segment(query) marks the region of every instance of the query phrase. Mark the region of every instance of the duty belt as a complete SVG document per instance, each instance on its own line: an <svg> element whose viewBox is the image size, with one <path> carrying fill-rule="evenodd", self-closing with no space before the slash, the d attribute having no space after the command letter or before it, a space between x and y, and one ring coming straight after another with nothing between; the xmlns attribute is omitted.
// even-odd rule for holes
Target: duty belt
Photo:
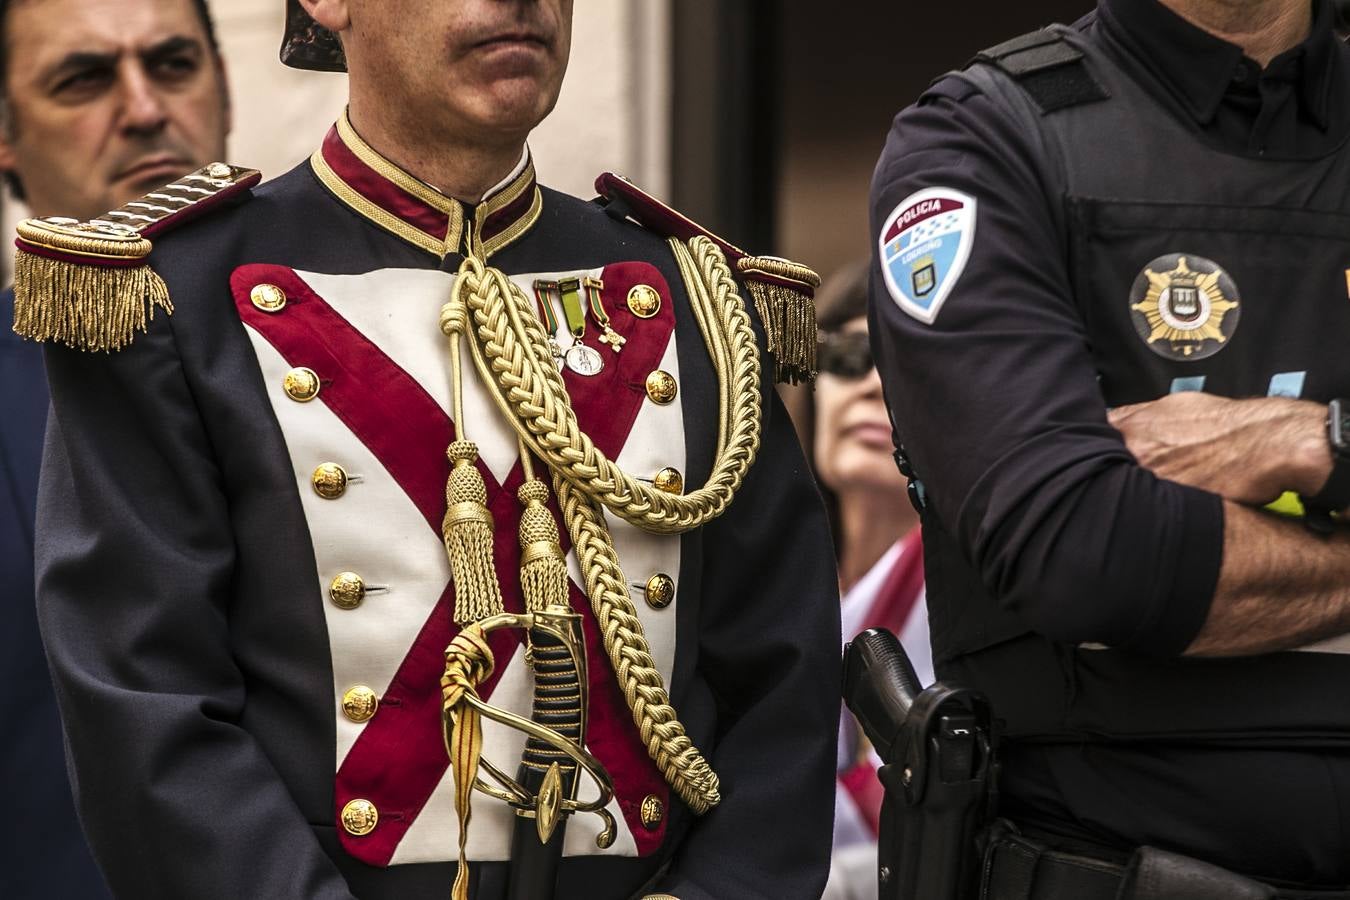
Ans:
<svg viewBox="0 0 1350 900"><path fill-rule="evenodd" d="M1053 848L1020 834L1014 826L1000 820L989 830L980 881L979 900L1350 900L1350 890L1319 891L1278 888L1201 861L1149 847L1138 848L1126 861Z"/></svg>

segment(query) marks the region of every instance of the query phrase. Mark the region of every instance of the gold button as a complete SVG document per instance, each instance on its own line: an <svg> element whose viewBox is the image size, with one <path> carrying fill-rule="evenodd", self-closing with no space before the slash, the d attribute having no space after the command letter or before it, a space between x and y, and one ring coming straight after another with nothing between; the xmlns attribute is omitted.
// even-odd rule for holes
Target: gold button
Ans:
<svg viewBox="0 0 1350 900"><path fill-rule="evenodd" d="M362 723L369 721L375 714L378 708L379 700L374 690L364 685L357 685L344 693L342 700L342 709L345 716L353 722Z"/></svg>
<svg viewBox="0 0 1350 900"><path fill-rule="evenodd" d="M290 370L283 379L283 389L290 398L298 402L309 402L319 395L320 383L317 374L311 369L304 367L298 367Z"/></svg>
<svg viewBox="0 0 1350 900"><path fill-rule="evenodd" d="M314 470L312 477L312 485L316 493L324 499L337 499L345 493L350 479L344 468L335 463L328 462L320 465Z"/></svg>
<svg viewBox="0 0 1350 900"><path fill-rule="evenodd" d="M653 609L660 610L670 605L675 596L675 584L672 578L664 573L658 573L650 577L646 583L644 591L647 604Z"/></svg>
<svg viewBox="0 0 1350 900"><path fill-rule="evenodd" d="M674 494L682 494L684 485L682 475L676 468L667 467L660 470L653 479L654 486L661 491Z"/></svg>
<svg viewBox="0 0 1350 900"><path fill-rule="evenodd" d="M264 283L254 286L250 293L250 298L253 305L264 312L275 313L284 308L287 302L287 297L283 290L275 285Z"/></svg>
<svg viewBox="0 0 1350 900"><path fill-rule="evenodd" d="M645 319L651 318L659 312L661 305L661 296L654 288L646 284L636 284L627 294L627 304L633 315Z"/></svg>
<svg viewBox="0 0 1350 900"><path fill-rule="evenodd" d="M674 377L663 370L655 370L648 375L646 381L646 392L650 399L657 404L665 405L670 403L676 398L678 391L677 383Z"/></svg>
<svg viewBox="0 0 1350 900"><path fill-rule="evenodd" d="M207 175L212 178L219 179L229 178L232 174L232 170L230 166L224 163L218 162L213 162L207 168Z"/></svg>
<svg viewBox="0 0 1350 900"><path fill-rule="evenodd" d="M347 803L341 811L341 820L343 827L349 834L359 837L370 834L378 824L378 811L374 804L364 799L356 799Z"/></svg>
<svg viewBox="0 0 1350 900"><path fill-rule="evenodd" d="M360 606L364 599L366 588L363 579L354 572L341 572L330 582L329 595L331 602L336 606L345 610L351 610Z"/></svg>
<svg viewBox="0 0 1350 900"><path fill-rule="evenodd" d="M649 830L654 830L661 824L665 813L665 806L661 799L654 795L647 795L642 802L640 813L643 825Z"/></svg>

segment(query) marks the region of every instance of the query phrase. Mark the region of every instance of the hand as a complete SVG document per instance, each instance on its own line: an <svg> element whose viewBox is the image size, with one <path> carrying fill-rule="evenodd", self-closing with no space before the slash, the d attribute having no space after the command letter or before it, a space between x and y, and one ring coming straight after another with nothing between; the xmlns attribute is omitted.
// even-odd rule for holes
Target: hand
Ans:
<svg viewBox="0 0 1350 900"><path fill-rule="evenodd" d="M1286 491L1315 495L1331 474L1331 457L1325 434L1325 406L1281 397L1235 400L1199 392L1180 392L1149 402L1111 409L1107 419L1122 433L1127 446L1140 464L1160 477L1216 493L1229 500L1253 506L1265 505Z"/></svg>

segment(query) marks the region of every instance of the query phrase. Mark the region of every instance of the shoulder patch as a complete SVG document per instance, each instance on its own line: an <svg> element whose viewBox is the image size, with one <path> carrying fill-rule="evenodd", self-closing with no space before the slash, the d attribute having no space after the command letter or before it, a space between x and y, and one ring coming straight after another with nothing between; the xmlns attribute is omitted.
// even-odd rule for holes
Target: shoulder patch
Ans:
<svg viewBox="0 0 1350 900"><path fill-rule="evenodd" d="M777 257L752 255L714 234L635 186L627 179L612 173L604 173L596 180L596 189L605 203L606 212L618 218L629 218L665 237L687 242L697 237L708 238L720 249L751 295L766 332L769 353L774 357L777 381L793 383L813 380L816 373L815 356L817 337L815 319L814 292L821 280L811 268Z"/></svg>
<svg viewBox="0 0 1350 900"><path fill-rule="evenodd" d="M57 216L24 220L17 227L15 266L15 313L13 330L19 335L40 342L54 341L89 352L117 350L129 344L137 331L144 332L157 307L171 315L173 306L163 282L146 261L153 248L151 238L215 209L249 190L262 179L259 172L216 162L87 223Z"/></svg>
<svg viewBox="0 0 1350 900"><path fill-rule="evenodd" d="M974 197L952 188L930 187L914 193L901 201L885 219L879 240L879 255L883 275L889 294L904 312L927 324L932 324L965 268L975 237L977 203Z"/></svg>

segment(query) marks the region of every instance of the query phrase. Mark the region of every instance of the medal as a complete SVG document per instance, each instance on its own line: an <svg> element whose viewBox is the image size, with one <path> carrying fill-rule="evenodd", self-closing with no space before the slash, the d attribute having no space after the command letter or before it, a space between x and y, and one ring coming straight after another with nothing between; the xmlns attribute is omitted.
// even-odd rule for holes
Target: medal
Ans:
<svg viewBox="0 0 1350 900"><path fill-rule="evenodd" d="M598 351L578 340L565 353L565 360L567 367L577 374L588 377L599 374L604 368L604 359Z"/></svg>
<svg viewBox="0 0 1350 900"><path fill-rule="evenodd" d="M576 277L558 281L558 287L568 328L574 339L574 343L565 352L565 359L567 367L577 374L589 377L598 374L604 369L604 362L599 352L583 343L586 327L585 309L581 299L582 281Z"/></svg>
<svg viewBox="0 0 1350 900"><path fill-rule="evenodd" d="M605 363L599 351L583 342L586 329L585 307L582 300L583 280L571 277L557 282L541 280L533 282L540 318L549 334L549 348L560 371L564 367L582 376L591 377L603 371ZM608 316L603 314L603 306L599 299L599 292L603 285L598 279L586 278L584 282L586 292L590 295L592 311L598 310L596 323L606 330L600 341L612 344L616 352L625 339L608 327ZM563 350L554 336L559 330L559 323L548 294L556 290L561 300L567 327L574 340L571 346ZM617 344L607 339L611 333Z"/></svg>
<svg viewBox="0 0 1350 900"><path fill-rule="evenodd" d="M604 332L599 339L601 343L608 344L616 354L620 352L627 339L612 328L610 317L604 307L601 293L604 284L601 280L587 277L582 282L586 290L590 309L597 325Z"/></svg>

